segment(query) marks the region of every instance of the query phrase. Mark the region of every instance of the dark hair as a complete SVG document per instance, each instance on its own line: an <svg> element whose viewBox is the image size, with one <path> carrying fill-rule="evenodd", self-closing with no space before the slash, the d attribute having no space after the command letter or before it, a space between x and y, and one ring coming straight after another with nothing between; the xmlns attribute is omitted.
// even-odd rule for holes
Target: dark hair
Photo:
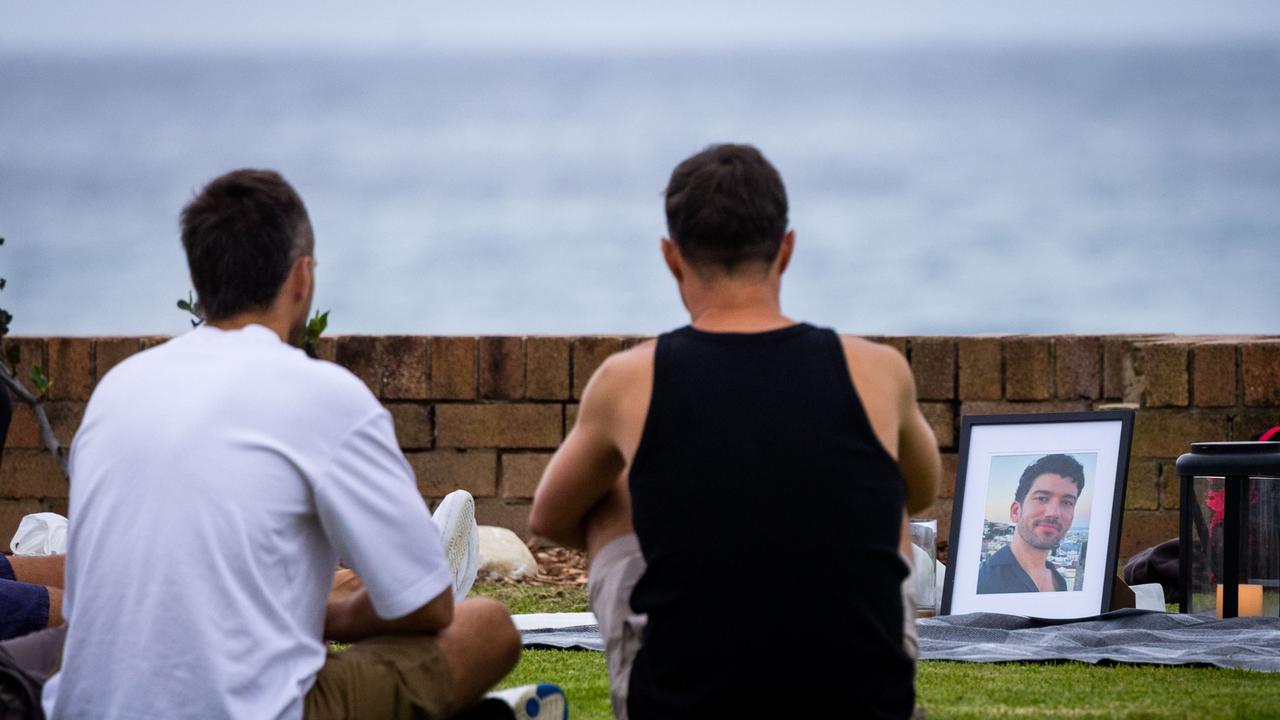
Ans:
<svg viewBox="0 0 1280 720"><path fill-rule="evenodd" d="M1076 485L1078 494L1082 493L1085 485L1085 476L1083 466L1071 456L1063 454L1051 454L1042 457L1026 468L1022 474L1015 495L1015 500L1021 504L1024 500L1035 479L1044 474L1053 473L1072 480Z"/></svg>
<svg viewBox="0 0 1280 720"><path fill-rule="evenodd" d="M788 225L788 204L784 185L779 173L757 149L749 145L720 144L711 146L680 163L673 172L665 192L665 207L669 234L687 260L696 267L714 267L731 272L744 263L768 264L776 258Z"/></svg>
<svg viewBox="0 0 1280 720"><path fill-rule="evenodd" d="M278 173L268 170L241 169L225 174L208 183L183 209L181 215L181 235L192 279L205 317L210 320L224 319L245 311L269 307L283 284L293 263L299 258L313 253L313 242L308 214L300 196Z"/></svg>

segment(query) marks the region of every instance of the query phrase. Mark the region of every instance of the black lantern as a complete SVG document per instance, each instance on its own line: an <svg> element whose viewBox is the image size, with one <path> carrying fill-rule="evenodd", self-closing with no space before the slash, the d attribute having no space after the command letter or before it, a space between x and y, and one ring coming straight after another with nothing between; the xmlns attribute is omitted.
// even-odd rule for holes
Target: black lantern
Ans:
<svg viewBox="0 0 1280 720"><path fill-rule="evenodd" d="M1180 611L1195 613L1214 611L1221 617L1230 618L1242 615L1280 615L1280 442L1210 442L1193 444L1191 452L1178 457L1175 468L1181 480L1180 525Z"/></svg>

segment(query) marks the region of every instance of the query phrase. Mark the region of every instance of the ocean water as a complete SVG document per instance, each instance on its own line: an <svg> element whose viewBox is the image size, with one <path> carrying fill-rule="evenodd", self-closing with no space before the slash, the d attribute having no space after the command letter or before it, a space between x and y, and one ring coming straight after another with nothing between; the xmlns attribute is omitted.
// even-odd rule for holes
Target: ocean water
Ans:
<svg viewBox="0 0 1280 720"><path fill-rule="evenodd" d="M176 231L178 210L205 181L236 166L275 167L294 183L307 202L317 231L318 307L331 309L335 332L490 333L656 332L686 321L673 283L661 263L662 189L674 164L711 142L757 143L787 180L799 246L782 295L789 314L851 332L900 333L1063 332L1275 333L1280 212L1280 46L1227 47L1210 44L1132 48L1114 46L893 48L665 55L636 53L353 55L0 55L0 271L9 284L0 297L19 334L173 333L187 326L173 302L190 288Z"/></svg>

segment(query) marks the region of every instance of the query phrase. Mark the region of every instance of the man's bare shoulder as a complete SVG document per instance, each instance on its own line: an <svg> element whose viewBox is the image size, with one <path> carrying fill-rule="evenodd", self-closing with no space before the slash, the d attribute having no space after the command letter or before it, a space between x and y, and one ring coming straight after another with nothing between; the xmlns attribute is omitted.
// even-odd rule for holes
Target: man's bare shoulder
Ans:
<svg viewBox="0 0 1280 720"><path fill-rule="evenodd" d="M651 377L653 368L656 345L656 339L648 339L634 346L610 355L602 364L596 374L608 383L619 382L629 384L639 378L644 377Z"/></svg>
<svg viewBox="0 0 1280 720"><path fill-rule="evenodd" d="M872 370L874 374L895 380L905 380L910 378L910 369L906 359L901 352L892 346L876 342L857 336L843 334L839 336L846 355L852 365L862 369Z"/></svg>
<svg viewBox="0 0 1280 720"><path fill-rule="evenodd" d="M646 386L652 380L656 340L647 340L632 347L610 355L592 375L584 392L583 401L589 403L607 402L619 399L638 388Z"/></svg>

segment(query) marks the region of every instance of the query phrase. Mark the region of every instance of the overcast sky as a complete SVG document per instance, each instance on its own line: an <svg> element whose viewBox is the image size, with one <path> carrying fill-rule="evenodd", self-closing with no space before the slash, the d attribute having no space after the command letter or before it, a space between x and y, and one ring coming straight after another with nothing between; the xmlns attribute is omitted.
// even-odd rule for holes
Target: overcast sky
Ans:
<svg viewBox="0 0 1280 720"><path fill-rule="evenodd" d="M99 0L5 0L0 5L0 50L63 52L70 51L180 49L332 49L345 51L558 48L569 50L756 47L800 48L804 46L918 42L1091 42L1280 41L1280 3L1270 0L1222 0L1199 2L1184 0L1078 0L1050 3L1021 0L903 2L844 0L797 2L654 0L626 3L591 0L526 1L478 0L461 3L408 3L397 0L219 0L157 0L110 2Z"/></svg>

